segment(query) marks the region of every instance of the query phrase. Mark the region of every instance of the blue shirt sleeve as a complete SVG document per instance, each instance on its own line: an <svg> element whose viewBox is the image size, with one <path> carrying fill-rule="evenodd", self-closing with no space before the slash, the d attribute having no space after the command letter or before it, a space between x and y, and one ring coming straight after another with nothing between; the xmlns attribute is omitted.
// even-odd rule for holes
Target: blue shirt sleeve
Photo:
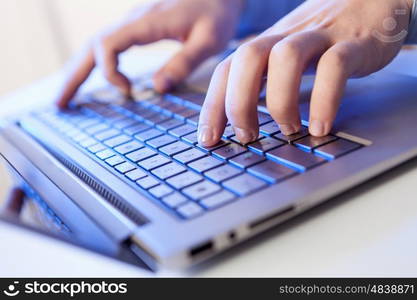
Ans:
<svg viewBox="0 0 417 300"><path fill-rule="evenodd" d="M302 3L305 1L303 0L245 0L245 5L237 32L237 38L242 38L251 34L262 32L277 22L281 18L283 17Z"/></svg>

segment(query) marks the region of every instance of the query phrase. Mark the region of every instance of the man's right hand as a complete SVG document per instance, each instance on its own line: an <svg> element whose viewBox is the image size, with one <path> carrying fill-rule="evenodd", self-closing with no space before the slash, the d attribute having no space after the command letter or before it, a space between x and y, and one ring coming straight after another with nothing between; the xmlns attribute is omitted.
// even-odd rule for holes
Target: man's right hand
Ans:
<svg viewBox="0 0 417 300"><path fill-rule="evenodd" d="M111 27L93 39L89 46L76 60L65 84L57 100L58 105L63 108L70 102L80 86L88 77L94 68L98 67L108 81L119 89L124 95L129 96L131 91L131 85L129 79L118 70L118 55L132 46L148 44L163 39L174 39L183 42L183 47L173 58L154 75L154 84L156 91L164 93L182 81L204 60L222 50L234 36L238 23L244 0L165 0L149 5L140 7L120 23Z"/></svg>

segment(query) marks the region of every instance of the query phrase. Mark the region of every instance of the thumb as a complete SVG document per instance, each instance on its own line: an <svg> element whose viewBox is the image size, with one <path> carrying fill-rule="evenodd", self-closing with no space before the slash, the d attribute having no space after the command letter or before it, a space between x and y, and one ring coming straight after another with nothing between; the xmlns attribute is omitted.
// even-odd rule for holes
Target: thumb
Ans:
<svg viewBox="0 0 417 300"><path fill-rule="evenodd" d="M220 50L222 45L217 41L214 34L209 34L210 31L205 27L199 27L196 25L185 42L181 50L177 53L154 75L154 87L157 92L164 93L168 91L180 83L189 75L193 72L196 67L206 59Z"/></svg>

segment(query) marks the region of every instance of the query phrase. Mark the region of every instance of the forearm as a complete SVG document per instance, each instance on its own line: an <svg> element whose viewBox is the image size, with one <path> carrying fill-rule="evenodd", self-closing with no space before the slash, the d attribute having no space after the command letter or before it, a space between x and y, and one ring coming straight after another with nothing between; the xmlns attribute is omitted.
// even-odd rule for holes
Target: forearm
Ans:
<svg viewBox="0 0 417 300"><path fill-rule="evenodd" d="M237 33L237 37L241 38L251 34L258 33L267 29L291 11L305 1L303 0L242 0L245 1L240 24Z"/></svg>

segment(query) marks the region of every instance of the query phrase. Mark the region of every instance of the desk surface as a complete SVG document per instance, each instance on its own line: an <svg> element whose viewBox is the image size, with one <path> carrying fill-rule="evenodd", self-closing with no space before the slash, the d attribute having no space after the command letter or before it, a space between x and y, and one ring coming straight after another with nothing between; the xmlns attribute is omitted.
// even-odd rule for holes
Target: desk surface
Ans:
<svg viewBox="0 0 417 300"><path fill-rule="evenodd" d="M272 276L276 277L305 276L417 276L417 190L417 158L365 184L350 191L278 228L271 231L209 262L190 270L179 272L160 271L156 276ZM142 270L84 250L2 224L0 224L0 276L106 276L110 277L127 276L154 276ZM63 78L63 71L9 95L1 99L2 112L9 113L51 101ZM145 49L126 54L122 59L122 68L134 75L144 68L155 67L163 62L167 55L165 51L152 51L152 55ZM389 67L392 71L417 76L417 50L404 51ZM102 78L96 73L86 88L102 84ZM8 182L0 169L0 191L4 190ZM146 55L146 63L140 59L140 55ZM151 55L155 60L148 59Z"/></svg>

